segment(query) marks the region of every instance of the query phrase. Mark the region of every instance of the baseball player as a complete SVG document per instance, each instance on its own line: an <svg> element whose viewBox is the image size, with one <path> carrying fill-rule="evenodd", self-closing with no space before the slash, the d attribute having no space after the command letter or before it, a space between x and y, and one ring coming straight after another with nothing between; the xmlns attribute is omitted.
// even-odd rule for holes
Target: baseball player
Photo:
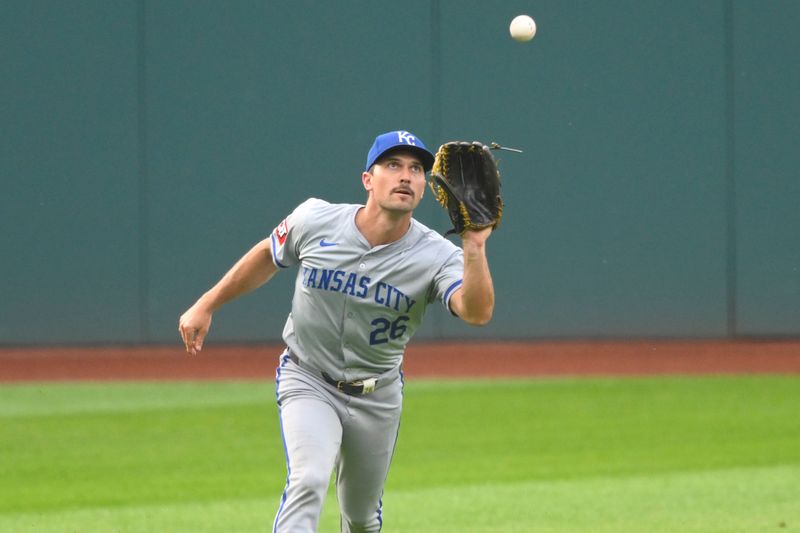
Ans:
<svg viewBox="0 0 800 533"><path fill-rule="evenodd" d="M492 229L463 232L461 248L411 217L426 188L426 175L435 159L419 138L403 130L378 135L369 151L362 182L367 194L366 204L332 204L314 197L300 204L264 239L244 255L221 280L180 317L179 330L187 351L192 355L201 350L215 311L226 303L266 283L277 271L296 267L297 273L291 310L282 333L287 349L281 354L276 374L277 401L288 474L273 526L273 532L316 532L331 473L335 471L342 532L380 531L383 522L381 497L396 441L402 408L402 364L405 347L420 323L427 305L438 300L453 314L470 324L484 325L492 318L495 296L484 247Z"/></svg>

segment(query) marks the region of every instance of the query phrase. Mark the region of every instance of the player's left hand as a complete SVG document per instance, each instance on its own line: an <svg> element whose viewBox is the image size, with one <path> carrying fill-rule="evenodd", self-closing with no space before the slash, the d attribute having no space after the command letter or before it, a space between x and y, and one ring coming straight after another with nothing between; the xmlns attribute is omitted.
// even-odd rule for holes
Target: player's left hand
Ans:
<svg viewBox="0 0 800 533"><path fill-rule="evenodd" d="M500 175L490 147L478 142L453 141L443 144L437 152L431 172L429 184L437 200L447 211L454 228L446 233L456 233L463 235L466 231L479 230L488 227L497 228L503 216L503 202L500 192Z"/></svg>

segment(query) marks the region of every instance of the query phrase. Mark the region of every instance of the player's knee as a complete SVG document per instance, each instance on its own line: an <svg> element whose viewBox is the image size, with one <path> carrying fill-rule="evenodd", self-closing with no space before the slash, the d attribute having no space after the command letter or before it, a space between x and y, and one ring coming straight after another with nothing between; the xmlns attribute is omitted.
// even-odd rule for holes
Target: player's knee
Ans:
<svg viewBox="0 0 800 533"><path fill-rule="evenodd" d="M294 471L290 477L290 485L302 493L317 495L321 497L326 493L330 479L330 475L321 471L309 470Z"/></svg>

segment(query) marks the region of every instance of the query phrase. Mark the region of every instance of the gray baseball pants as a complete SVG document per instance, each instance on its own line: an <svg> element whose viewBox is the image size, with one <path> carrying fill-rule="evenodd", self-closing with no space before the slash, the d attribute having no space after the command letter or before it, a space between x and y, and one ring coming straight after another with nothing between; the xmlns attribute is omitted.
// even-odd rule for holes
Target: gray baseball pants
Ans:
<svg viewBox="0 0 800 533"><path fill-rule="evenodd" d="M316 532L332 472L336 471L336 488L341 516L341 532L380 532L383 523L381 499L398 432L402 407L402 377L399 369L380 380L377 389L370 394L355 396L345 394L323 380L320 374L304 365L298 365L283 353L276 374L276 393L287 466L287 482L273 526L273 533Z"/></svg>

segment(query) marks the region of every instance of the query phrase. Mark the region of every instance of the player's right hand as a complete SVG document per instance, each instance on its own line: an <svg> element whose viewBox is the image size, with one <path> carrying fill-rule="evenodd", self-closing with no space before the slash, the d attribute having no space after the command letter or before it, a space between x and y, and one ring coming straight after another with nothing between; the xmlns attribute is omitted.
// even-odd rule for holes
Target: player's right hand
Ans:
<svg viewBox="0 0 800 533"><path fill-rule="evenodd" d="M201 350L206 335L209 331L212 319L212 313L195 304L180 317L178 329L184 343L187 352L192 355L196 355Z"/></svg>

